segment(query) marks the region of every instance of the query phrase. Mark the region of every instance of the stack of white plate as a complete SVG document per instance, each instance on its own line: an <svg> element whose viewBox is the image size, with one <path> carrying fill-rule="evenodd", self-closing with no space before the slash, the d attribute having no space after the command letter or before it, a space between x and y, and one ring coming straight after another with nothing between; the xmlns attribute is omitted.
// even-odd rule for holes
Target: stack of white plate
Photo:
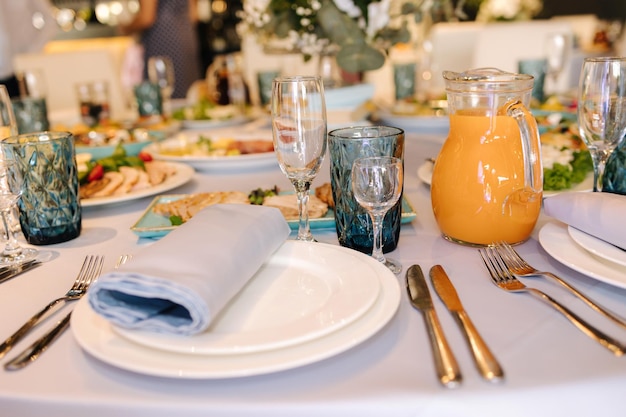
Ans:
<svg viewBox="0 0 626 417"><path fill-rule="evenodd" d="M588 276L609 284L624 288L626 288L626 251L563 223L548 223L542 227L539 233L539 241L546 252L560 262L573 269Z"/></svg>
<svg viewBox="0 0 626 417"><path fill-rule="evenodd" d="M269 373L302 366L339 354L364 341L376 333L394 316L400 301L400 290L397 278L384 266L370 257L356 251L334 245L293 241L287 241L264 265L214 322L206 332L192 336L177 336L117 328L93 311L85 298L79 302L72 317L72 330L81 347L95 357L113 366L143 374L166 377L196 379L231 378Z"/></svg>

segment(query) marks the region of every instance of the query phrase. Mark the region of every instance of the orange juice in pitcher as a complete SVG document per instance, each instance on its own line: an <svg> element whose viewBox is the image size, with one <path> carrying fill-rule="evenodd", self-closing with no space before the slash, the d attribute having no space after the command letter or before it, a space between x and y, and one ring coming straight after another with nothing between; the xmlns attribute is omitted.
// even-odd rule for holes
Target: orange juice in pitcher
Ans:
<svg viewBox="0 0 626 417"><path fill-rule="evenodd" d="M540 213L542 194L542 172L539 136L535 120L525 106L530 98L533 80L531 76L505 73L495 69L478 69L459 74L451 72L444 72L448 97L450 124L449 135L437 157L433 172L431 188L432 206L437 223L445 238L458 243L480 246L502 241L512 244L522 242L530 236Z"/></svg>

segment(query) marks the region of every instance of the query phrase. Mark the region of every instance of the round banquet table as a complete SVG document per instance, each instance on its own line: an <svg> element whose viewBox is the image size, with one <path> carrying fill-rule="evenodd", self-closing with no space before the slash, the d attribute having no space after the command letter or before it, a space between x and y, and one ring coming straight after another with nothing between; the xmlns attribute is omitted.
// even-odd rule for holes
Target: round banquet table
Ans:
<svg viewBox="0 0 626 417"><path fill-rule="evenodd" d="M0 371L0 414L4 416L131 416L135 417L186 416L461 416L561 416L614 415L624 408L622 397L626 391L626 358L616 357L574 327L559 313L529 295L505 293L492 285L476 249L447 242L440 236L430 206L429 187L418 179L417 170L427 157L435 157L443 141L442 136L413 133L407 135L405 150L405 195L417 213L416 220L402 226L400 245L391 255L403 263L404 271L397 278L403 294L397 313L384 328L362 343L338 355L304 366L270 374L228 379L185 379L154 377L120 369L92 357L79 347L70 329L36 361L20 371ZM50 258L43 266L0 285L0 338L4 339L47 302L68 290L86 254L105 254L107 267L112 267L118 257L151 243L151 239L139 238L130 230L153 198L147 197L117 205L87 208L84 212L82 234L77 239L58 245L37 247ZM434 264L441 264L449 274L472 320L504 368L506 380L498 385L487 382L479 376L457 324L431 288L434 303L445 332L459 362L464 379L460 387L448 390L438 383L422 315L411 307L404 288L405 272L413 264L419 264L426 273ZM552 271L622 316L626 316L626 290L582 275L551 258L537 241L540 228L552 219L542 216L532 237L517 249L534 266ZM244 191L276 185L287 191L291 187L277 166L228 172L196 172L191 181L168 193L239 190ZM617 328L556 284L536 278L525 283L541 288L588 320L626 343L626 330ZM336 234L334 229L313 231L319 241L338 245ZM23 348L55 322L50 319L14 351ZM327 159L313 186L329 181L329 167Z"/></svg>

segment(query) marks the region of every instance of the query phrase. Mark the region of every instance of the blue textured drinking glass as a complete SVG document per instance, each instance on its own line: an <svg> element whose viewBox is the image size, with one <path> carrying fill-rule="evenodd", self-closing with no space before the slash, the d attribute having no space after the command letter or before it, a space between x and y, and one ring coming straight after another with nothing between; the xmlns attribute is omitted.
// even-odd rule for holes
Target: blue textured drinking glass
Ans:
<svg viewBox="0 0 626 417"><path fill-rule="evenodd" d="M602 180L602 192L606 192L618 194L626 195L626 140L622 139L616 149L612 152L607 161Z"/></svg>
<svg viewBox="0 0 626 417"><path fill-rule="evenodd" d="M385 156L395 157L403 160L405 135L403 130L395 127L381 126L344 127L329 132L328 141L331 163L331 185L335 208L335 219L338 238L340 245L371 255L373 246L373 232L371 220L368 213L356 200L352 192L351 172L354 161L359 158ZM396 248L399 240L401 222L402 198L402 193L400 199L386 214L383 221L383 236L382 240L383 252L390 252Z"/></svg>
<svg viewBox="0 0 626 417"><path fill-rule="evenodd" d="M79 188L73 136L68 132L37 132L8 137L0 143L3 153L16 161L23 178L22 195L18 203L20 224L25 238L30 244L43 245L64 242L80 236L82 213L78 195Z"/></svg>
<svg viewBox="0 0 626 417"><path fill-rule="evenodd" d="M12 100L12 105L16 120L19 134L36 132L49 130L49 124L46 99L42 97L22 97Z"/></svg>
<svg viewBox="0 0 626 417"><path fill-rule="evenodd" d="M397 63L393 65L395 92L395 96L396 100L406 99L414 96L416 92L416 63L413 62L409 63Z"/></svg>
<svg viewBox="0 0 626 417"><path fill-rule="evenodd" d="M274 79L280 76L280 70L268 70L266 71L259 71L257 74L257 80L259 93L260 105L264 107L270 104L271 99L272 87L272 83Z"/></svg>
<svg viewBox="0 0 626 417"><path fill-rule="evenodd" d="M148 81L145 81L134 87L134 93L137 105L138 112L140 116L159 116L163 114L162 98L161 93L161 89L159 85Z"/></svg>
<svg viewBox="0 0 626 417"><path fill-rule="evenodd" d="M540 59L526 59L518 61L518 72L522 74L527 74L533 76L534 80L532 92L532 97L537 101L537 105L543 103L545 97L544 94L544 87L547 68L547 59L544 58Z"/></svg>

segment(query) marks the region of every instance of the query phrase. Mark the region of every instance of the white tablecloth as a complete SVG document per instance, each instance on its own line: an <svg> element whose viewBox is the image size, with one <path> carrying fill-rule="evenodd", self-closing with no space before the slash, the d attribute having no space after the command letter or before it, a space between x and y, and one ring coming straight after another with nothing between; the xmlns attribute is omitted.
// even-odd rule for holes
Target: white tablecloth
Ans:
<svg viewBox="0 0 626 417"><path fill-rule="evenodd" d="M412 309L404 293L397 315L372 338L345 353L308 366L263 376L218 380L188 380L151 377L122 370L96 360L81 349L68 331L39 360L19 372L0 371L0 416L94 417L109 416L157 417L162 416L402 416L565 416L618 415L623 412L626 387L626 358L617 358L583 334L558 313L529 295L504 293L491 283L476 250L450 243L440 237L430 206L429 188L420 182L415 171L426 158L435 156L443 139L413 134L407 136L405 194L417 211L417 219L402 228L399 248L391 254L406 267L419 263L426 272L433 264L441 264L447 270L470 316L507 373L505 383L494 386L481 379L472 362L464 339L453 319L433 292L434 301L445 331L459 361L465 382L456 391L443 388L437 381L421 313ZM43 305L69 288L86 254L104 254L110 268L120 254L130 253L151 241L138 239L130 229L152 198L146 198L123 205L85 209L82 235L71 242L40 248L53 258L43 266L0 286L0 339L7 337ZM552 270L622 316L626 316L626 291L591 279L566 267L549 257L536 240L538 229L549 219L542 218L532 239L517 248L535 266ZM192 181L172 192L179 193L229 189L247 191L276 184L288 190L289 184L277 167L238 173L196 173ZM538 279L527 283L544 289L585 318L626 342L626 330L618 329L555 284ZM314 232L319 241L338 244L334 230ZM329 180L329 165L326 161L316 185ZM28 338L30 342L53 323L49 322ZM398 278L404 288L404 272Z"/></svg>

